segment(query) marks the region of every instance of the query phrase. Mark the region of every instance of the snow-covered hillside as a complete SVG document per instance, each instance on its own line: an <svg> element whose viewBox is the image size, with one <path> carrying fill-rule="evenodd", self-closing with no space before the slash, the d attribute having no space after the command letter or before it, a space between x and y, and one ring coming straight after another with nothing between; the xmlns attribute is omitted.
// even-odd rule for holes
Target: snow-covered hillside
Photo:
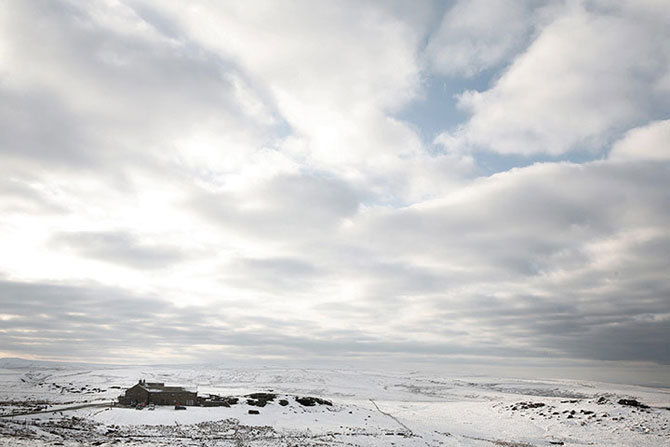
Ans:
<svg viewBox="0 0 670 447"><path fill-rule="evenodd" d="M657 446L670 444L670 390L579 381L498 379L417 373L382 373L342 370L110 367L94 366L90 368L14 363L0 365L0 446L85 445L169 446L475 446L541 446L558 445ZM198 393L239 397L238 403L227 407L190 407L184 412L168 407L139 410L112 405L118 395L141 378L177 385L198 386ZM276 397L260 408L248 402L247 393L270 392ZM305 406L295 399L302 396L315 396L333 403Z"/></svg>

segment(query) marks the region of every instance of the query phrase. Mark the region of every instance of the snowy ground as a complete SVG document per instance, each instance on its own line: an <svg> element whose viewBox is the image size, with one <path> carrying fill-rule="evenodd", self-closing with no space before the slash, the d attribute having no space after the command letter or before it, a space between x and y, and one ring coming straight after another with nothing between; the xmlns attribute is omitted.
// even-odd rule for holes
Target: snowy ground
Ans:
<svg viewBox="0 0 670 447"><path fill-rule="evenodd" d="M252 369L243 370L216 368L203 369L138 367L79 369L3 364L0 359L0 442L0 446L84 445L161 446L506 446L594 445L601 446L670 446L670 390L579 381L551 380L542 381L444 376L417 373L403 374L360 372L344 370ZM170 407L158 407L152 411L109 406L123 390L141 378L177 385L197 386L199 393L240 397L240 402L230 407L190 407L185 411L176 411ZM247 404L244 394L273 391L278 397L261 408ZM295 396L314 396L329 400L333 405L304 406L295 400ZM620 404L621 399L634 399L650 407L646 408ZM281 398L289 402L284 407L278 403ZM258 410L260 414L249 414L250 409Z"/></svg>

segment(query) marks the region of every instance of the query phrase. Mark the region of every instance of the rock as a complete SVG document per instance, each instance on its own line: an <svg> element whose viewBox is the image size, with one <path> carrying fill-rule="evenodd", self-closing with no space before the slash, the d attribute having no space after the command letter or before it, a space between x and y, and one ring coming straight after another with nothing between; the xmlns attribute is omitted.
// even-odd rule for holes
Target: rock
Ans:
<svg viewBox="0 0 670 447"><path fill-rule="evenodd" d="M217 406L229 407L238 403L239 399L236 397L232 397L228 396L224 397L218 396L213 396L204 400L201 405L208 407Z"/></svg>
<svg viewBox="0 0 670 447"><path fill-rule="evenodd" d="M246 403L249 405L253 406L262 407L266 406L267 402L268 401L261 400L247 399Z"/></svg>
<svg viewBox="0 0 670 447"><path fill-rule="evenodd" d="M288 400L282 399L278 401L279 405L283 406L287 406L289 404Z"/></svg>
<svg viewBox="0 0 670 447"><path fill-rule="evenodd" d="M253 393L248 395L245 397L249 397L253 399L260 400L271 401L275 399L276 395L272 393Z"/></svg>
<svg viewBox="0 0 670 447"><path fill-rule="evenodd" d="M330 401L323 399L315 397L296 397L296 401L302 405L305 406L311 407L317 405L315 404L331 406L334 405Z"/></svg>
<svg viewBox="0 0 670 447"><path fill-rule="evenodd" d="M512 410L515 411L520 409L521 410L539 408L546 406L546 404L542 402L519 402L513 405Z"/></svg>
<svg viewBox="0 0 670 447"><path fill-rule="evenodd" d="M260 414L259 410L249 409L248 412L248 414L254 414L256 415Z"/></svg>
<svg viewBox="0 0 670 447"><path fill-rule="evenodd" d="M269 402L274 400L276 397L276 395L272 393L253 393L246 396L250 399L247 399L247 404L254 406L263 407Z"/></svg>
<svg viewBox="0 0 670 447"><path fill-rule="evenodd" d="M640 408L649 408L648 406L634 399L620 399L618 402L620 405L629 406Z"/></svg>

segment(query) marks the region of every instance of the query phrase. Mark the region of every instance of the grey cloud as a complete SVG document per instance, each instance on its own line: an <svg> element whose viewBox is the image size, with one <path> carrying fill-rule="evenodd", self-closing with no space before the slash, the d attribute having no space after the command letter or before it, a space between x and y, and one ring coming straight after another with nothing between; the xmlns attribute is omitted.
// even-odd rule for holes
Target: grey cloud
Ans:
<svg viewBox="0 0 670 447"><path fill-rule="evenodd" d="M83 150L88 140L76 122L77 118L62 100L48 91L16 92L2 86L0 90L0 152L7 161L11 159L35 158L49 163L64 164L85 164L91 162L92 153Z"/></svg>
<svg viewBox="0 0 670 447"><path fill-rule="evenodd" d="M434 316L404 323L403 333L425 327L435 336L442 330L465 329L469 334L453 335L470 347L489 342L505 346L522 345L564 356L608 360L646 360L667 364L670 360L656 336L666 320L643 323L652 315L670 315L670 296L667 225L670 220L668 191L669 165L665 163L633 163L624 165L600 161L583 165L538 165L482 180L476 187L432 204L395 211L381 209L359 217L351 240L363 241L367 256L399 265L392 270L362 271L368 287L357 306L371 314L375 306L393 328L394 323L388 316L408 314L417 299L423 311ZM426 277L413 263L415 258L435 266L435 273ZM595 348L621 327L621 331L606 351ZM404 289L402 283L417 284L416 288ZM385 308L382 303L391 305L395 312ZM628 335L639 334L626 343ZM635 349L641 343L645 350Z"/></svg>
<svg viewBox="0 0 670 447"><path fill-rule="evenodd" d="M111 231L107 232L74 232L60 233L53 236L51 240L52 246L69 248L81 255L86 257L142 269L153 269L166 267L184 260L187 256L181 249L164 244L148 244L144 243L131 233L122 231Z"/></svg>
<svg viewBox="0 0 670 447"><path fill-rule="evenodd" d="M130 348L141 339L143 345L150 344L154 346L168 340L172 331L161 326L173 328L183 325L181 318L205 318L204 314L178 310L166 303L155 298L133 295L122 290L88 285L35 284L4 281L0 283L0 300L3 304L3 312L20 318L3 321L0 326L3 331L3 349L13 350L17 352L43 355L78 356L84 358L99 358L101 350L111 353Z"/></svg>
<svg viewBox="0 0 670 447"><path fill-rule="evenodd" d="M267 272L273 275L306 276L311 276L316 274L317 270L314 266L310 264L297 259L285 258L266 258L264 259L252 258L240 260L245 268L258 272Z"/></svg>
<svg viewBox="0 0 670 447"><path fill-rule="evenodd" d="M316 174L306 175L279 175L245 191L235 193L216 193L196 192L189 204L195 211L216 225L232 229L253 237L271 240L301 238L318 235L320 237L326 232L336 230L342 219L354 216L364 195L347 183L335 177Z"/></svg>
<svg viewBox="0 0 670 447"><path fill-rule="evenodd" d="M650 227L662 229L670 219L667 208L659 208L659 204L668 202L668 190L659 186L667 183L670 167L667 163L640 164L624 166L598 162L583 166L564 164L539 165L481 180L476 186L430 205L373 213L361 221L361 234L355 235L363 241L371 241L367 247L384 247L389 251L450 261L463 268L458 277L467 279L468 271L478 271L495 279L501 273L520 273L531 276L545 272L561 260L579 263L585 256L583 242L599 240L627 229Z"/></svg>
<svg viewBox="0 0 670 447"><path fill-rule="evenodd" d="M289 322L267 317L244 319L235 318L215 308L205 307L178 307L152 297L134 295L122 290L92 285L63 285L44 283L27 283L0 281L0 300L3 304L3 312L21 316L17 319L1 320L0 325L3 335L0 347L6 351L45 356L80 357L90 360L127 361L123 356L124 349L141 349L150 350L162 347L178 352L188 350L194 361L202 354L195 345L208 345L223 355L244 352L246 356L263 355L319 356L326 355L368 355L376 353L397 353L409 355L497 354L514 355L527 355L533 353L532 349L472 346L446 343L419 343L408 340L391 341L349 330L323 330L318 324L293 317ZM242 329L245 323L256 323L260 318L265 329L251 331Z"/></svg>
<svg viewBox="0 0 670 447"><path fill-rule="evenodd" d="M221 282L229 285L233 284L242 289L249 289L275 293L279 290L291 290L294 294L298 292L303 293L308 290L313 290L316 286L315 282L324 274L319 268L310 262L296 258L282 257L284 258L240 258L229 263L222 269Z"/></svg>
<svg viewBox="0 0 670 447"><path fill-rule="evenodd" d="M166 150L173 150L171 140L179 134L216 121L218 128L228 128L229 133L253 131L262 135L268 125L251 116L236 96L232 78L245 82L245 76L232 63L193 44L182 36L160 34L165 27L153 27L125 5L111 5L93 1L86 6L60 1L17 2L4 12L5 39L8 52L7 81L0 92L2 123L0 145L5 156L28 161L55 163L51 167L95 166L99 173L104 169L119 169L142 160L150 153L161 157ZM100 19L104 16L115 18L108 21Z"/></svg>
<svg viewBox="0 0 670 447"><path fill-rule="evenodd" d="M670 320L648 321L637 321L631 320L603 327L599 327L582 337L579 343L571 344L569 353L579 357L615 361L625 360L630 361L647 361L651 359L665 365L670 365L670 347L667 342L668 334L670 334Z"/></svg>
<svg viewBox="0 0 670 447"><path fill-rule="evenodd" d="M244 326L244 319L220 321L232 332L222 332L216 320L195 316L200 323L187 328L177 323L173 343L208 343L215 339L225 346L242 346L259 353L283 352L292 355L319 352L347 355L414 352L418 355L535 356L668 363L667 352L654 340L664 324L643 321L650 315L668 315L667 248L669 243L664 231L669 220L667 209L657 205L667 201L667 188L658 188L670 178L667 164L597 162L584 165L538 165L484 180L463 194L467 201L452 197L424 206L393 211L382 209L359 214L354 193L329 208L304 217L293 231L273 230L273 223L289 222L300 203L318 204L340 193L341 183L306 177L281 178L261 186L238 202L224 195L209 195L195 208L216 224L271 241L277 236L283 244L304 249L300 257L240 258L224 272L221 281L233 280L243 288L269 292L277 299L309 291L313 304L312 310L326 321L346 322L339 333L326 335L316 321L264 319L261 305L256 304L256 317L249 317L264 328L261 332L232 330ZM320 281L338 281L344 277L362 286L360 297L343 297L335 303L331 295L320 297ZM597 243L628 244L614 249L621 259L612 265L600 265ZM353 220L352 230L326 232L341 215ZM146 329L150 339L161 340L160 330ZM535 267L526 270L509 262L516 259ZM605 349L598 348L609 337L618 343ZM641 231L641 240L629 240L626 235ZM330 237L320 248L317 234ZM425 334L431 341L416 342L418 334ZM427 265L421 268L414 260L423 259Z"/></svg>
<svg viewBox="0 0 670 447"><path fill-rule="evenodd" d="M68 210L54 201L43 192L38 190L28 179L18 178L5 178L0 181L0 197L2 201L0 207L4 213L10 214L14 213L19 214L59 214L66 213Z"/></svg>
<svg viewBox="0 0 670 447"><path fill-rule="evenodd" d="M379 208L352 215L352 229L328 232L328 241L310 241L311 233L293 243L304 251L300 262L311 263L319 259L320 281L346 279L358 286L358 296L343 296L335 303L330 296L314 299L313 310L325 318L376 331L384 320L384 332L400 337L423 333L434 339L443 337L445 345L459 344L477 352L495 355L512 346L524 346L528 353L550 352L555 356L631 361L641 359L663 363L669 362L660 346L646 342L647 354L632 354L634 341L627 345L623 335L618 345L602 351L592 348L614 327L622 327L622 334L654 328L636 323L650 314L667 315L670 292L666 276L668 239L665 235L670 216L667 208L658 204L668 203L669 164L640 162L626 164L598 162L583 165L563 164L536 165L478 181L474 186L440 201L399 210ZM272 260L267 266L250 264L246 271L282 285L280 277L298 278L307 273L301 264L276 265ZM600 251L599 244L613 244L612 253ZM601 265L613 255L622 257L612 265ZM489 290L491 294L482 299L482 290Z"/></svg>
<svg viewBox="0 0 670 447"><path fill-rule="evenodd" d="M376 293L381 300L388 303L390 297L394 295L401 296L420 296L424 293L429 294L444 290L450 285L450 275L446 275L442 270L423 267L400 262L391 263L383 262L368 262L366 266L360 263L350 273L353 278L359 276L377 280L373 286Z"/></svg>
<svg viewBox="0 0 670 447"><path fill-rule="evenodd" d="M321 329L316 321L302 321L292 315L285 321L260 314L245 317L233 316L217 307L177 307L156 298L133 295L121 290L89 285L70 286L53 284L33 284L4 281L0 285L4 313L20 317L1 322L5 350L37 354L61 350L65 354L95 357L101 346L110 352L132 346L140 338L144 346L163 347L177 351L194 344L208 345L222 353L303 356L335 355L340 356L362 356L380 354L423 356L451 356L455 355L540 357L560 355L591 359L641 360L668 363L667 351L657 337L664 329L663 323L638 323L640 313L669 313L667 301L631 300L630 306L590 312L579 308L583 302L592 303L611 298L593 296L572 300L566 297L511 296L504 299L492 297L449 302L435 298L435 310L442 308L421 324L409 324L393 341L364 329L328 331ZM362 302L353 310L341 302L321 307L323 314L341 313L342 318L373 312L379 318L383 309L366 307ZM451 329L448 325L466 319L472 322L469 327L495 334L495 339L474 339L465 332ZM412 334L427 330L433 338L439 335L448 336L451 341L415 342ZM263 329L250 331L244 329L247 323L260 324ZM389 316L387 326L394 329L393 316ZM603 348L608 339L618 341ZM196 359L199 347L191 351ZM297 271L304 270L304 266L297 264Z"/></svg>
<svg viewBox="0 0 670 447"><path fill-rule="evenodd" d="M596 271L586 283L579 275L566 274L559 284L552 286L549 278L539 278L529 287L543 292L540 296L516 294L499 298L494 296L480 297L463 297L459 300L441 300L436 297L432 305L436 309L450 309L435 313L437 318L455 321L471 321L475 326L492 332L508 343L529 343L537 349L546 348L567 358L571 357L621 361L652 361L670 365L670 357L662 335L670 312L670 286L664 273L669 267L666 255L645 251L645 244L629 250L626 263L619 268L637 267L638 259L646 259L646 269L633 281L613 280L612 272ZM667 245L667 239L653 241L662 246ZM636 278L637 271L627 273ZM581 270L593 270L585 266Z"/></svg>

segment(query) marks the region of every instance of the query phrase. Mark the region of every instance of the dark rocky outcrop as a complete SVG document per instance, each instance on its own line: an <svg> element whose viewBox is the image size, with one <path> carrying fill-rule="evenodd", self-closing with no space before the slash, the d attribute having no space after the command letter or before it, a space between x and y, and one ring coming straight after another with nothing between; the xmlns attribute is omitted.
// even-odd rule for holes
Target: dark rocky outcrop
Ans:
<svg viewBox="0 0 670 447"><path fill-rule="evenodd" d="M205 399L201 399L201 405L207 407L213 407L217 406L228 407L238 404L239 398L230 396L210 396L210 398Z"/></svg>
<svg viewBox="0 0 670 447"><path fill-rule="evenodd" d="M271 401L275 399L276 398L276 394L272 393L258 392L260 393L256 393L248 394L246 397L259 400Z"/></svg>
<svg viewBox="0 0 670 447"><path fill-rule="evenodd" d="M626 406L630 406L638 408L649 408L648 406L634 399L621 399L617 402L621 405Z"/></svg>
<svg viewBox="0 0 670 447"><path fill-rule="evenodd" d="M519 410L523 410L544 407L546 404L542 402L519 402L513 405L512 410L514 411Z"/></svg>
<svg viewBox="0 0 670 447"><path fill-rule="evenodd" d="M305 406L311 407L317 405L317 404L322 405L333 406L332 402L329 401L321 398L305 396L306 397L296 397L296 401L302 405Z"/></svg>
<svg viewBox="0 0 670 447"><path fill-rule="evenodd" d="M247 398L247 404L253 406L262 407L266 406L268 402L273 401L276 397L276 395L272 393L253 393L246 396Z"/></svg>

